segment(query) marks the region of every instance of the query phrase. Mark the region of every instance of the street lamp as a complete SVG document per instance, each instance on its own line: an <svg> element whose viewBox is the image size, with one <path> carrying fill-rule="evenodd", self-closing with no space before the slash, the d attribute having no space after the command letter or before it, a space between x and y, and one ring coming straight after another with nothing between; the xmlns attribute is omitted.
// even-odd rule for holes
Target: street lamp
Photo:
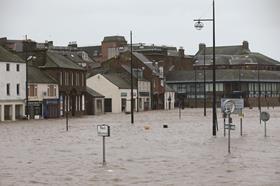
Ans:
<svg viewBox="0 0 280 186"><path fill-rule="evenodd" d="M29 80L28 75L28 62L36 59L36 56L31 56L27 57L27 50L26 52L26 116L28 120L29 118L29 99L28 97L29 93L28 89L29 91L28 84Z"/></svg>
<svg viewBox="0 0 280 186"><path fill-rule="evenodd" d="M130 31L130 48L131 46L130 51L130 57L131 73L131 124L135 123L134 122L134 113L132 112L134 112L133 108L134 110L133 95L133 70L132 55L132 31Z"/></svg>
<svg viewBox="0 0 280 186"><path fill-rule="evenodd" d="M215 1L213 0L213 15L212 19L195 19L194 21L196 22L195 25L194 25L197 30L201 30L202 29L204 25L202 21L211 21L213 24L213 101L212 105L213 113L213 127L212 132L213 136L216 136L217 124L216 104L216 78L215 67L216 69L215 62Z"/></svg>
<svg viewBox="0 0 280 186"><path fill-rule="evenodd" d="M205 68L205 48L206 48L204 45L203 50L203 55L204 65L203 69L204 75L204 116L206 116L206 83Z"/></svg>

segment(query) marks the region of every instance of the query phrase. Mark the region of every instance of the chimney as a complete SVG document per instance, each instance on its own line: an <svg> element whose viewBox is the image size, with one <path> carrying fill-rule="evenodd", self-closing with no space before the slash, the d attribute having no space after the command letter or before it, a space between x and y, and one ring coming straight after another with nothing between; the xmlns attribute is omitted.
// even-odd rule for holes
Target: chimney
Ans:
<svg viewBox="0 0 280 186"><path fill-rule="evenodd" d="M179 57L185 58L184 57L185 55L183 47L180 47L178 51L179 53Z"/></svg>
<svg viewBox="0 0 280 186"><path fill-rule="evenodd" d="M205 47L206 49L206 44L202 43L200 43L199 46L199 51L202 51Z"/></svg>
<svg viewBox="0 0 280 186"><path fill-rule="evenodd" d="M76 41L71 41L73 42L69 42L68 47L70 47L77 48L78 46Z"/></svg>
<svg viewBox="0 0 280 186"><path fill-rule="evenodd" d="M248 41L243 41L242 46L243 49L249 50L249 45Z"/></svg>

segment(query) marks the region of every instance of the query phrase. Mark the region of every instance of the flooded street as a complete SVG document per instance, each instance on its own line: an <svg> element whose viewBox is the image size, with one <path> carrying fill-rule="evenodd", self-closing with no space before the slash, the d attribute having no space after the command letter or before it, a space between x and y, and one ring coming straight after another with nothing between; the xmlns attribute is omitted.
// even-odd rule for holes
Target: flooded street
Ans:
<svg viewBox="0 0 280 186"><path fill-rule="evenodd" d="M203 117L203 109L183 109L180 121L178 110L164 111L155 111L135 113L135 124L130 125L130 115L120 114L109 114L98 116L87 116L80 118L69 118L69 132L65 131L65 119L51 120L36 120L4 123L0 123L0 186L19 185L91 185L95 186L112 185L204 185L223 186L227 185L242 186L276 186L280 184L280 108L265 110L270 112L271 117L267 125L267 133L268 137L264 138L264 125L259 123L258 111L256 107L252 110L246 109L243 121L243 136L240 136L239 117L233 114L233 122L236 126L236 130L231 132L231 154L228 154L227 137L223 137L223 121L219 110L218 115L219 130L216 137L212 137L212 114L211 109L207 109L207 117ZM107 124L111 126L111 137L106 137L106 166L102 167L102 137L97 135L97 128L98 124ZM169 128L163 128L163 124L167 124Z"/></svg>

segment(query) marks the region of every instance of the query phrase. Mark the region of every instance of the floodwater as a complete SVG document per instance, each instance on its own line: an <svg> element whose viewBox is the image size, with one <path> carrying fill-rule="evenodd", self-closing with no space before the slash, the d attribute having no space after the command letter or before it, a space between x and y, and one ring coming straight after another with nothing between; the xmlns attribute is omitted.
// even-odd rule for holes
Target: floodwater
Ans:
<svg viewBox="0 0 280 186"><path fill-rule="evenodd" d="M135 123L130 125L130 115L122 114L108 114L100 116L87 116L80 118L69 118L69 132L65 132L65 119L24 121L4 123L0 123L0 186L64 185L100 186L107 185L121 186L128 185L146 185L150 186L164 185L169 186L174 185L253 186L280 186L280 108L270 109L271 118L267 124L267 133L268 137L264 138L264 125L259 123L258 110L255 108L251 110L245 109L245 116L243 120L243 136L240 136L239 117L234 114L233 121L237 129L231 132L231 154L228 153L228 140L223 134L223 120L218 112L219 130L216 137L212 137L212 120L211 109L207 110L207 116L203 117L203 109L184 109L180 120L178 110L164 111L154 111L135 113ZM97 135L97 124L107 124L111 126L111 137L106 137L106 166L102 166L102 137ZM167 124L169 128L163 128L163 124Z"/></svg>

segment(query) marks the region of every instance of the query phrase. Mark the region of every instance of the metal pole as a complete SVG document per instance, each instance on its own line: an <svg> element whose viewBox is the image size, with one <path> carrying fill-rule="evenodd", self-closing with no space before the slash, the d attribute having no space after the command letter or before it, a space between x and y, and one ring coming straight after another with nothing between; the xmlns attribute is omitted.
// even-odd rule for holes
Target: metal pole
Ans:
<svg viewBox="0 0 280 186"><path fill-rule="evenodd" d="M181 119L181 102L179 105L179 119Z"/></svg>
<svg viewBox="0 0 280 186"><path fill-rule="evenodd" d="M242 125L242 118L240 118L240 135L242 136L243 135L243 131L241 130L243 130Z"/></svg>
<svg viewBox="0 0 280 186"><path fill-rule="evenodd" d="M230 114L228 114L228 153L230 153L230 136L231 124L229 120L230 120Z"/></svg>
<svg viewBox="0 0 280 186"><path fill-rule="evenodd" d="M206 116L206 83L205 68L205 46L204 48L204 116Z"/></svg>
<svg viewBox="0 0 280 186"><path fill-rule="evenodd" d="M132 31L130 31L130 42L131 45L130 48L131 46L130 51L131 56L130 54L131 71L131 124L135 123L134 122L134 113L132 112L134 112L133 108L134 110L133 97L133 68L132 64L133 66L132 59Z"/></svg>
<svg viewBox="0 0 280 186"><path fill-rule="evenodd" d="M226 118L225 120L225 116L223 119L224 123L224 138L226 135L225 122Z"/></svg>
<svg viewBox="0 0 280 186"><path fill-rule="evenodd" d="M195 108L197 108L197 81L196 72L196 68L194 69L195 75Z"/></svg>
<svg viewBox="0 0 280 186"><path fill-rule="evenodd" d="M260 66L259 68L259 62L257 65L258 75L257 73L258 77L258 104L259 110L261 113L261 108L260 97L261 91L260 88L261 90L260 81L260 76L259 72L260 68L259 70Z"/></svg>
<svg viewBox="0 0 280 186"><path fill-rule="evenodd" d="M26 115L28 120L29 118L29 102L28 95L29 94L28 87L28 56L27 47L28 49L27 42L27 35L25 35L25 52L26 68Z"/></svg>
<svg viewBox="0 0 280 186"><path fill-rule="evenodd" d="M138 72L139 74L139 69L137 66L137 99L136 97L137 103L137 112L139 112L139 98L138 93L139 95L139 89L138 85L140 85L138 83L139 79L138 75L139 76Z"/></svg>
<svg viewBox="0 0 280 186"><path fill-rule="evenodd" d="M264 122L264 124L265 128L264 126L265 132L265 137L267 137L266 122Z"/></svg>
<svg viewBox="0 0 280 186"><path fill-rule="evenodd" d="M217 125L217 121L216 106L216 80L215 67L216 69L215 62L215 1L213 0L213 136L216 136Z"/></svg>
<svg viewBox="0 0 280 186"><path fill-rule="evenodd" d="M68 123L68 114L69 114L67 110L66 113L66 130L67 132L69 127L67 126L69 126Z"/></svg>
<svg viewBox="0 0 280 186"><path fill-rule="evenodd" d="M106 164L105 155L105 136L103 136L103 166L107 165Z"/></svg>

